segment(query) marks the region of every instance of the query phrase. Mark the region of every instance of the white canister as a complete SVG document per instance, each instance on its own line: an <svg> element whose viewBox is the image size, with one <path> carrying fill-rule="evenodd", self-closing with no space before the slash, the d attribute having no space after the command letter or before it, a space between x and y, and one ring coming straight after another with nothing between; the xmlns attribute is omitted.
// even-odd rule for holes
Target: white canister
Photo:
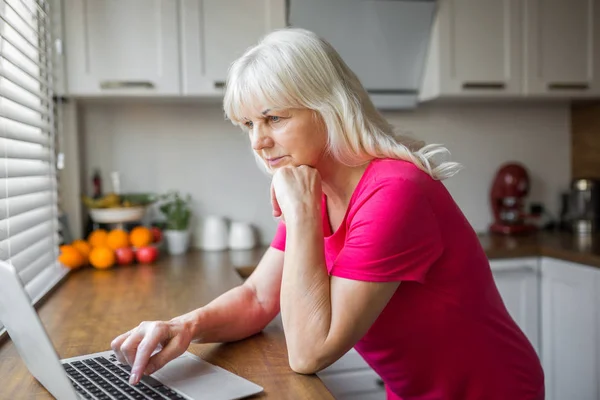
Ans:
<svg viewBox="0 0 600 400"><path fill-rule="evenodd" d="M230 249L237 250L242 250L251 249L256 246L256 240L255 233L253 228L250 224L239 222L232 222L230 227L228 245Z"/></svg>
<svg viewBox="0 0 600 400"><path fill-rule="evenodd" d="M208 216L204 218L202 225L200 245L201 249L211 251L218 251L228 249L228 238L229 234L227 221L223 217L217 216Z"/></svg>

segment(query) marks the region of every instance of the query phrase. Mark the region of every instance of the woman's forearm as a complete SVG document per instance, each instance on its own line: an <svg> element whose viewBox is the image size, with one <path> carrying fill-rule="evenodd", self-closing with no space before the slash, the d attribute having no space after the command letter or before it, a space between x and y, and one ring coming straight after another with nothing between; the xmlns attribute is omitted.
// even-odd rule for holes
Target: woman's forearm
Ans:
<svg viewBox="0 0 600 400"><path fill-rule="evenodd" d="M286 251L284 265L280 300L282 319L285 332L290 364L296 372L305 372L312 371L322 361L318 360L331 327L331 315L330 282L325 262L322 221L317 209L304 215L297 215L293 218L286 218Z"/></svg>
<svg viewBox="0 0 600 400"><path fill-rule="evenodd" d="M185 325L192 330L194 343L207 343L226 342L240 340L257 333L261 331L275 316L263 308L256 297L255 293L249 285L241 285L221 295L205 306L173 319Z"/></svg>

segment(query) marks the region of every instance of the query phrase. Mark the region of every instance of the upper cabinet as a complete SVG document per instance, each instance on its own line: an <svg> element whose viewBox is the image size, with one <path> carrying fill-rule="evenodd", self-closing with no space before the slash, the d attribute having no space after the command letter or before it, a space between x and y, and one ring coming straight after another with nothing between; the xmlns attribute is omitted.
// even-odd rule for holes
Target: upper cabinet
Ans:
<svg viewBox="0 0 600 400"><path fill-rule="evenodd" d="M440 2L434 24L420 96L421 101L442 97L478 97L553 97L574 98L600 96L600 32L599 28L600 12L594 5L595 0L446 0Z"/></svg>
<svg viewBox="0 0 600 400"><path fill-rule="evenodd" d="M285 27L285 0L76 0L63 0L65 33L65 56L67 64L67 94L75 96L103 96L136 95L143 96L218 95L222 93L229 65L249 47L257 43L260 38L272 30Z"/></svg>
<svg viewBox="0 0 600 400"><path fill-rule="evenodd" d="M522 48L521 11L520 0L483 1L479 0L449 0L440 1L434 23L421 95L421 100L426 100L440 96L461 96L473 94L480 96L501 96L518 94L521 89L521 54Z"/></svg>
<svg viewBox="0 0 600 400"><path fill-rule="evenodd" d="M180 91L180 82L178 26L178 0L64 0L65 47L67 87L68 93L72 95L178 95Z"/></svg>
<svg viewBox="0 0 600 400"><path fill-rule="evenodd" d="M182 73L182 91L184 95L201 95L222 93L229 66L250 47L254 45L268 32L285 27L285 0L227 0L181 0L181 9Z"/></svg>
<svg viewBox="0 0 600 400"><path fill-rule="evenodd" d="M269 32L286 26L286 0L61 0L63 11L66 96L221 96L230 64ZM600 97L600 0L440 0L435 17L424 70L414 72L422 77L420 101L438 98L513 98L520 97L543 98L550 97L573 98ZM349 48L348 62L358 71L363 67L364 84L378 90L393 90L393 84L380 86L379 81L393 82L394 69L375 74L369 51L350 54L360 38L346 35L334 41L341 52ZM353 2L353 7L369 5L373 15L362 21L364 29L376 29L391 13L385 12L397 6L381 2ZM410 63L403 67L404 57L390 63L399 71L410 67ZM385 34L373 46L384 46L386 40L394 40L394 34ZM346 9L341 3L331 11L340 14ZM415 22L415 28L428 24ZM317 12L307 7L306 13ZM403 21L404 26L415 21Z"/></svg>
<svg viewBox="0 0 600 400"><path fill-rule="evenodd" d="M597 9L600 4L592 0L525 0L525 23L526 40L525 45L525 70L526 76L524 89L525 93L533 95L543 95L584 97L587 95L600 94L600 13Z"/></svg>

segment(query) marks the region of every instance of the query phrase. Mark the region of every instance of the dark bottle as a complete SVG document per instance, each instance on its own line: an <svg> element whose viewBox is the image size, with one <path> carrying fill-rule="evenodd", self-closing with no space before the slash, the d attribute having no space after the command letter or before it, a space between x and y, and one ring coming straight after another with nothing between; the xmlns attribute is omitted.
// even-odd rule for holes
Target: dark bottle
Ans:
<svg viewBox="0 0 600 400"><path fill-rule="evenodd" d="M102 180L101 175L99 169L95 169L92 178L92 199L98 199L102 197ZM94 222L88 212L84 233L84 238L87 238L91 232L97 229L101 228L100 224Z"/></svg>
<svg viewBox="0 0 600 400"><path fill-rule="evenodd" d="M98 199L102 197L102 179L100 173L98 169L95 169L92 179L93 191L93 199Z"/></svg>

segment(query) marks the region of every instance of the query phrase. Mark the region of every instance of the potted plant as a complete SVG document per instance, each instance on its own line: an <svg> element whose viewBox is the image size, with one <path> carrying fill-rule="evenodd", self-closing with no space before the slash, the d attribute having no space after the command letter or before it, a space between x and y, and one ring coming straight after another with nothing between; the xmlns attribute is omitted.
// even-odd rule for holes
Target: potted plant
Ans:
<svg viewBox="0 0 600 400"><path fill-rule="evenodd" d="M167 247L169 254L175 255L184 253L188 250L190 239L190 231L189 227L192 214L190 206L191 197L189 194L184 197L177 191L172 191L159 197L160 198L159 210L166 218L166 223L164 233L167 243Z"/></svg>

